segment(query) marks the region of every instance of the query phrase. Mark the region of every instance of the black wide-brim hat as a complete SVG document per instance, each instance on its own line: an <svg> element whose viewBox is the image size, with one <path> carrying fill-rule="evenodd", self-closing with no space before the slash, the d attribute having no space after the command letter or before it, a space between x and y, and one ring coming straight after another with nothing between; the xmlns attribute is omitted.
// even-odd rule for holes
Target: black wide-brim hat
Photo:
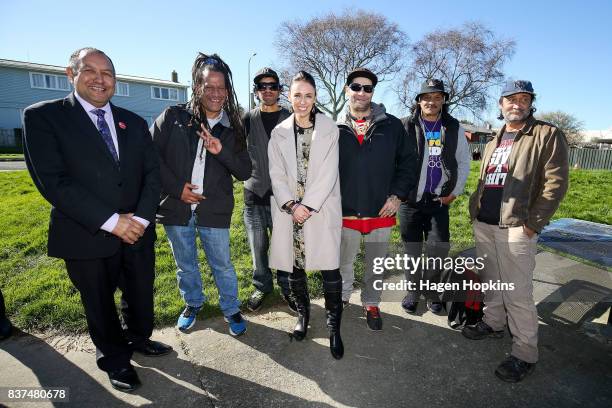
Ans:
<svg viewBox="0 0 612 408"><path fill-rule="evenodd" d="M446 100L449 98L449 94L445 90L443 81L438 79L429 79L422 83L419 93L416 95L415 100L417 102L419 101L419 97L424 94L431 93L440 92L444 94Z"/></svg>

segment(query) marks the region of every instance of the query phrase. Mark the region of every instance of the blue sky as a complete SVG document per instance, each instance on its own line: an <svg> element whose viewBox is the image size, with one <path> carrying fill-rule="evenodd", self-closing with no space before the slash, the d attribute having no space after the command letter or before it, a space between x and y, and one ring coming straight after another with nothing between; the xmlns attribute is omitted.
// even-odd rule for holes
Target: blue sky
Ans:
<svg viewBox="0 0 612 408"><path fill-rule="evenodd" d="M608 98L612 93L612 2L604 0L592 1L515 1L509 2L479 1L354 1L259 1L255 2L225 1L129 1L84 2L59 0L51 2L22 0L0 2L0 58L65 66L69 54L79 47L89 45L102 49L112 57L119 73L167 79L174 68L179 74L179 80L186 84L190 77L190 69L197 51L219 53L232 68L240 102L247 104L247 61L252 52L258 52L251 62L251 74L263 66L279 66L279 59L272 44L280 21L308 18L325 12L359 8L384 14L408 34L411 40L417 40L433 29L461 25L464 21L474 20L483 22L499 36L513 38L517 41L516 53L505 69L507 75L516 79L530 79L538 93L538 111L561 110L571 113L584 122L587 130L612 128L612 108ZM374 99L385 103L392 112L399 115L403 113L396 104L394 92L388 86L377 89ZM496 112L493 108L485 117L493 118Z"/></svg>

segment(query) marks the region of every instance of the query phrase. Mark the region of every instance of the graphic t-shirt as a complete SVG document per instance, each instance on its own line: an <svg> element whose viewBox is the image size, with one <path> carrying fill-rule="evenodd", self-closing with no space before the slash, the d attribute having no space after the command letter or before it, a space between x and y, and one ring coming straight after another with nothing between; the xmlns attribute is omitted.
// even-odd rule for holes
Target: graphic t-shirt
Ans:
<svg viewBox="0 0 612 408"><path fill-rule="evenodd" d="M502 137L499 144L493 153L486 169L486 174L483 194L481 198L481 205L477 220L490 224L499 225L500 210L502 199L503 189L508 172L508 159L510 155L516 134L515 132L505 132Z"/></svg>
<svg viewBox="0 0 612 408"><path fill-rule="evenodd" d="M440 182L442 175L442 166L441 155L443 147L441 141L441 124L440 120L433 122L422 119L422 123L427 149L428 147L429 157L427 165L427 174L424 192L434 193Z"/></svg>

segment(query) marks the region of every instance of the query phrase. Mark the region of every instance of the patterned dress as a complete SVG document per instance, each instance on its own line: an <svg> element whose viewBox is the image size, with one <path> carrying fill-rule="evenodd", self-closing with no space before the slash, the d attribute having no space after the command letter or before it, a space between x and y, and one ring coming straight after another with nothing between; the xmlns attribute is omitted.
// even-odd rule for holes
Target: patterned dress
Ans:
<svg viewBox="0 0 612 408"><path fill-rule="evenodd" d="M296 197L298 201L302 201L305 191L305 186L307 175L312 138L314 127L307 128L303 128L296 124L295 127L297 168L297 186ZM303 224L293 222L293 229L294 267L305 270L305 250Z"/></svg>

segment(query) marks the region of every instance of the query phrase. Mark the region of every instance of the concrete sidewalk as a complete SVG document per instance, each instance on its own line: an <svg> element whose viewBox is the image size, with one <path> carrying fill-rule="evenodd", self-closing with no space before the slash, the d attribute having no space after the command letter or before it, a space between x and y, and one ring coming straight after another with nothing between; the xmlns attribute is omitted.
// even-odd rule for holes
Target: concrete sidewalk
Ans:
<svg viewBox="0 0 612 408"><path fill-rule="evenodd" d="M22 160L20 161L0 161L0 171L9 171L24 170L27 168L25 163L26 162Z"/></svg>
<svg viewBox="0 0 612 408"><path fill-rule="evenodd" d="M420 304L419 315L406 315L397 302L382 303L384 324L382 332L368 331L360 306L353 304L345 311L342 329L346 352L344 359L337 361L330 356L322 300L314 301L308 338L302 342L290 341L289 335L295 320L282 305L247 315L249 326L247 334L238 338L231 337L222 318L200 319L191 333L183 334L172 328L157 330L152 337L175 347L173 355L157 358L134 357L143 386L131 395L112 390L105 374L96 368L94 349L86 336L45 338L22 333L0 344L0 386L31 387L70 386L70 404L76 406L112 407L116 406L239 407L401 407L474 406L601 407L612 406L612 342L604 301L610 301L612 286L609 273L546 252L538 254L535 292L540 318L540 360L534 374L519 384L502 383L492 373L510 350L510 335L500 340L471 341L447 327L446 317L433 315ZM31 404L10 402L0 400L0 404L11 406L53 406L51 402ZM353 294L352 302L359 303L359 292ZM559 297L572 301L558 304Z"/></svg>

